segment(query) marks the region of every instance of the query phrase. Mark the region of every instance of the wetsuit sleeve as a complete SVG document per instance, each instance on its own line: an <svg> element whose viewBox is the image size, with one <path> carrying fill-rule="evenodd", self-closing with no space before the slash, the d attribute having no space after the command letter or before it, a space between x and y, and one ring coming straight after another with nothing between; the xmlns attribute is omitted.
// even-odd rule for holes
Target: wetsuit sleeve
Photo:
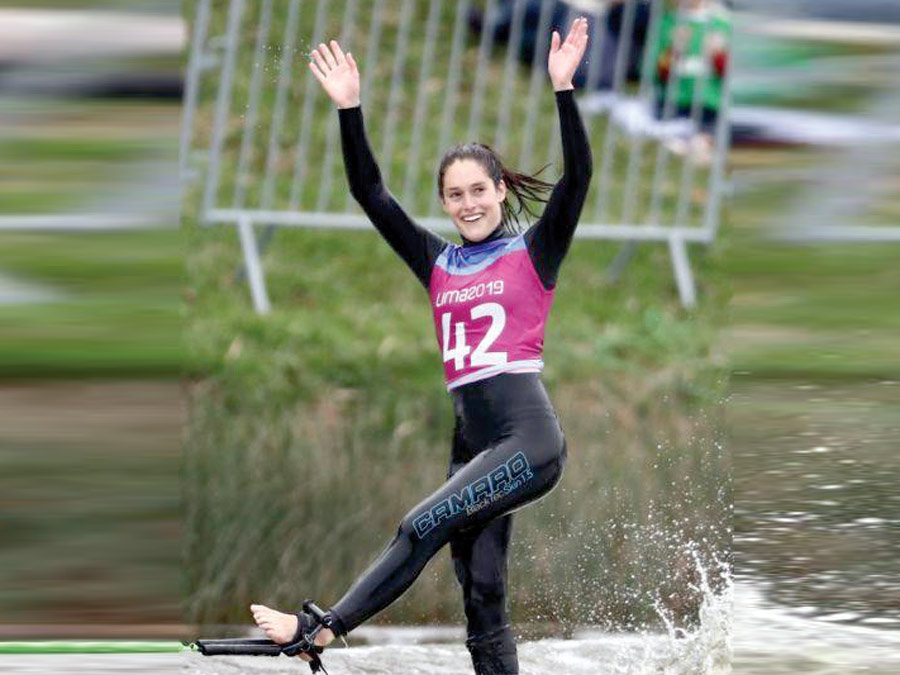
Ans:
<svg viewBox="0 0 900 675"><path fill-rule="evenodd" d="M587 136L577 108L572 89L555 93L559 117L563 152L564 174L553 190L541 218L527 230L524 236L530 257L545 288L551 288L555 286L560 265L569 248L587 193L592 173L592 158Z"/></svg>
<svg viewBox="0 0 900 675"><path fill-rule="evenodd" d="M351 193L382 236L413 271L427 290L433 266L442 249L447 245L446 240L415 224L403 210L383 184L381 175L365 134L362 112L360 107L339 110L340 125L344 163Z"/></svg>

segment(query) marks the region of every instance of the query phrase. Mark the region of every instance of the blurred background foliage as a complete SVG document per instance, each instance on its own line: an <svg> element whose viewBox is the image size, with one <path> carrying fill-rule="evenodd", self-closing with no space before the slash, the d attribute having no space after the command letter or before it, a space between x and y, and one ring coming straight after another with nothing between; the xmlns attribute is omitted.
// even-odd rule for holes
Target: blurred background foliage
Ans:
<svg viewBox="0 0 900 675"><path fill-rule="evenodd" d="M11 219L20 216L91 213L111 218L110 231L39 231L21 227L0 231L0 535L0 636L78 635L88 637L175 635L181 618L178 472L183 411L179 378L182 372L181 295L184 283L183 243L174 223L177 200L177 154L180 102L171 92L180 79L178 2L166 2L96 3L93 10L153 11L165 34L157 45L134 26L147 15L119 16L120 30L128 30L147 53L104 56L111 34L90 30L90 15L56 15L43 9L84 10L86 2L3 2L0 93L1 217ZM160 219L166 228L131 230L123 227L136 215Z"/></svg>

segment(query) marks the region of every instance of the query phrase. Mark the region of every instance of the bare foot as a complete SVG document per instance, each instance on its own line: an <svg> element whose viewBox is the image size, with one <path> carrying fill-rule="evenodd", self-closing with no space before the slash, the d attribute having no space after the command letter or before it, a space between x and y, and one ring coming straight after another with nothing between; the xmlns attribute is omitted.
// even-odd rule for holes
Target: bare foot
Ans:
<svg viewBox="0 0 900 675"><path fill-rule="evenodd" d="M252 604L250 608L255 622L265 633L270 640L279 644L287 644L291 642L297 630L298 620L296 614L284 613L259 604ZM325 647L333 641L335 637L331 629L323 628L316 636L315 642L317 646ZM304 654L300 654L303 660L309 661L310 657Z"/></svg>

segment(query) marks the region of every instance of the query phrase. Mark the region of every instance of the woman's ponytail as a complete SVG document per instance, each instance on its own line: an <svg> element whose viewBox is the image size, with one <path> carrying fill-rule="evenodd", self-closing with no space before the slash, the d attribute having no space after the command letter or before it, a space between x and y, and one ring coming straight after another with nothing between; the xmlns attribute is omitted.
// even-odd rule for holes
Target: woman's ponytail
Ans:
<svg viewBox="0 0 900 675"><path fill-rule="evenodd" d="M533 207L534 202L546 203L548 199L544 195L553 189L554 185L536 177L550 165L546 165L533 175L513 171L505 167L502 168L502 174L508 193L512 193L518 202L518 209L514 209L508 200L503 203L504 219L508 222L515 221L518 226L520 213L525 212L526 222L532 217L536 217Z"/></svg>

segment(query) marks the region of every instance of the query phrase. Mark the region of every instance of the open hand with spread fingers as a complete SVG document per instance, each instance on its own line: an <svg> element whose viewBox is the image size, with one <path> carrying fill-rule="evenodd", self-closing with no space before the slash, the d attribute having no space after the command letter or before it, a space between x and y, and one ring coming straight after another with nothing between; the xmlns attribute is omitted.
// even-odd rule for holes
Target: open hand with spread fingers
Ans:
<svg viewBox="0 0 900 675"><path fill-rule="evenodd" d="M564 42L561 43L561 37L557 31L553 31L548 59L548 71L555 91L573 89L572 79L584 55L588 41L588 22L586 18L580 17L574 21Z"/></svg>
<svg viewBox="0 0 900 675"><path fill-rule="evenodd" d="M311 52L310 57L309 68L338 108L351 108L360 105L360 79L358 67L351 53L345 54L336 40L331 40L329 45L321 44Z"/></svg>

